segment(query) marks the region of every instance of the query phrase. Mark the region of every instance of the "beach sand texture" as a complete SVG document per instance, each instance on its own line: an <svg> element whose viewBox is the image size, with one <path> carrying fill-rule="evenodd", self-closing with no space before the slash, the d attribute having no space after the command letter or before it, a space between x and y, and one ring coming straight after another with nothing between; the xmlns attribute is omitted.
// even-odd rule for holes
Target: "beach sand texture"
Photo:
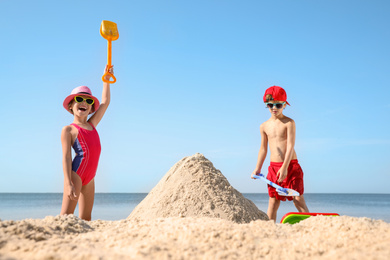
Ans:
<svg viewBox="0 0 390 260"><path fill-rule="evenodd" d="M43 219L29 219L18 221L0 221L0 259L135 259L387 259L390 255L390 224L383 221L345 216L337 217L318 216L310 218L294 225L284 224L276 224L271 221L263 220L265 215L231 186L219 171L200 153L183 159L173 166L150 193L131 214L127 219L116 221L106 221L98 220L87 222L72 215L66 216L49 216Z"/></svg>

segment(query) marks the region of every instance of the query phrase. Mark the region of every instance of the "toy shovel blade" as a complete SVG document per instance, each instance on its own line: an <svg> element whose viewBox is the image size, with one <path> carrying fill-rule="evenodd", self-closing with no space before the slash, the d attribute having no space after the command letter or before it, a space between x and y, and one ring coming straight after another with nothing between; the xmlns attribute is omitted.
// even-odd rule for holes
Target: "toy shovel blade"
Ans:
<svg viewBox="0 0 390 260"><path fill-rule="evenodd" d="M118 39L119 38L119 34L117 28L117 24L113 22L109 21L103 20L101 24L100 31L101 36L107 40L110 41L114 41Z"/></svg>
<svg viewBox="0 0 390 260"><path fill-rule="evenodd" d="M276 191L277 191L279 195L284 196L300 196L300 193L292 189L287 188L284 188L280 189L276 189Z"/></svg>

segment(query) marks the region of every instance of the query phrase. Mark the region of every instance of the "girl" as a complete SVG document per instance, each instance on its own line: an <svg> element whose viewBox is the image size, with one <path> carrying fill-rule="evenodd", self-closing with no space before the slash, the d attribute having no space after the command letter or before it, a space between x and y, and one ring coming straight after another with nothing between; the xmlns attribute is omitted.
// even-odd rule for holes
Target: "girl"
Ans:
<svg viewBox="0 0 390 260"><path fill-rule="evenodd" d="M92 95L91 90L85 86L78 87L72 90L71 94L64 100L63 104L64 108L74 116L73 124L66 126L62 130L61 137L63 156L64 189L61 215L68 214L73 214L79 200L79 217L90 222L92 209L94 201L95 189L94 177L95 177L101 149L99 136L95 128L96 128L105 113L110 102L110 83L103 83L102 99L100 105L98 99ZM76 155L72 163L71 152L71 146L75 151ZM106 66L105 70L113 75L113 68ZM108 73L105 78L108 82L111 77ZM88 115L94 113L89 119Z"/></svg>

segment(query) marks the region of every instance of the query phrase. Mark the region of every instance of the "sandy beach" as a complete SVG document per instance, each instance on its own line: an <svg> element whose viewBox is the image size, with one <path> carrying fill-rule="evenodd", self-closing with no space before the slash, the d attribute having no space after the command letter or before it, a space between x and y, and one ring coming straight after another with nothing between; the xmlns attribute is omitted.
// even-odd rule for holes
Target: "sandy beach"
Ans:
<svg viewBox="0 0 390 260"><path fill-rule="evenodd" d="M199 153L185 158L174 165L138 206L133 211L127 219L116 221L108 221L96 220L89 222L80 219L73 215L63 216L49 216L43 219L29 219L18 221L0 221L0 259L178 259L390 259L390 223L379 220L344 216L336 217L328 217L322 216L312 217L293 225L270 222L265 213L256 207L253 203L232 187L219 170L215 169L212 163Z"/></svg>
<svg viewBox="0 0 390 260"><path fill-rule="evenodd" d="M44 219L0 222L0 259L146 259L304 259L388 259L390 252L390 223L364 218L355 218L344 216L331 218L327 217L313 217L294 225L284 224L276 224L270 221L257 220L246 224L239 224L226 220L214 218L197 218L189 217L163 218L141 221L136 220L108 221L97 220L88 223L73 216L57 216Z"/></svg>

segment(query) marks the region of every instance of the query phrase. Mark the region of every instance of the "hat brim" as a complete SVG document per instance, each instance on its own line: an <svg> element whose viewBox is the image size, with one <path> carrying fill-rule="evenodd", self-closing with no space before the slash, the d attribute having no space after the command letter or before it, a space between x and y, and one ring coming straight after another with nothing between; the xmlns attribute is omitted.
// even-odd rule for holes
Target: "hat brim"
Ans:
<svg viewBox="0 0 390 260"><path fill-rule="evenodd" d="M99 100L95 97L91 95L82 93L78 93L76 94L72 94L66 97L63 103L63 107L70 113L73 114L73 113L69 108L69 103L73 100L75 96L87 96L93 99L94 101L93 108L95 109L89 113L91 114L97 111L100 105L100 104Z"/></svg>
<svg viewBox="0 0 390 260"><path fill-rule="evenodd" d="M286 102L287 105L291 106L288 101L284 101L282 102ZM263 99L264 103L267 102L265 98L265 95Z"/></svg>

